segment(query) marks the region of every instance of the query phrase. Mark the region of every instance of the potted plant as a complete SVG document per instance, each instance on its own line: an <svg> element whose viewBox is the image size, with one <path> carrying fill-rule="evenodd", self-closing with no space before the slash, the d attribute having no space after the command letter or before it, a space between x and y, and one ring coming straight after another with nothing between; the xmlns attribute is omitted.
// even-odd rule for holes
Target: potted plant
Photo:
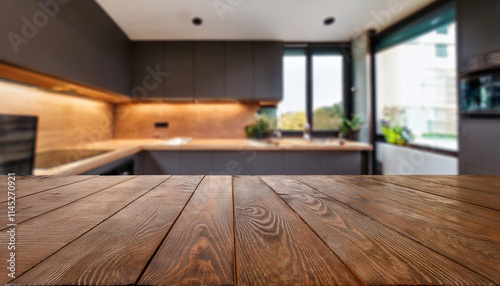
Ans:
<svg viewBox="0 0 500 286"><path fill-rule="evenodd" d="M340 133L341 137L346 139L355 141L359 140L359 132L363 125L364 125L365 121L361 119L361 116L357 114L353 114L352 119L346 118L348 117L344 115L346 114L341 114L340 131Z"/></svg>
<svg viewBox="0 0 500 286"><path fill-rule="evenodd" d="M266 138L270 137L271 133L271 130L270 125L268 121L261 117L252 125L246 127L246 131L248 139L249 138L257 138L259 139Z"/></svg>
<svg viewBox="0 0 500 286"><path fill-rule="evenodd" d="M405 145L409 143L414 137L410 130L406 127L398 124L392 124L385 120L382 120L381 128L385 138L388 143L399 145Z"/></svg>
<svg viewBox="0 0 500 286"><path fill-rule="evenodd" d="M383 110L384 118L388 118L381 120L381 128L387 143L401 145L405 145L409 142L414 139L414 135L412 133L405 125L405 111L398 107L385 107Z"/></svg>

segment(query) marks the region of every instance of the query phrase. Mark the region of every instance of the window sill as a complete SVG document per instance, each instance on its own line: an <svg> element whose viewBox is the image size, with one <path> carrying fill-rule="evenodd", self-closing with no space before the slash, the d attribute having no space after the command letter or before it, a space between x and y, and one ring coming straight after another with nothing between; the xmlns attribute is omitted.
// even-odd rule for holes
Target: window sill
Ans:
<svg viewBox="0 0 500 286"><path fill-rule="evenodd" d="M450 149L439 147L427 145L420 143L420 144L417 142L413 142L406 145L397 145L393 144L396 146L404 147L428 152L438 154L455 157L458 157L458 152L459 151ZM389 144L391 144L386 142L382 135L378 135L376 141L377 142L381 142Z"/></svg>

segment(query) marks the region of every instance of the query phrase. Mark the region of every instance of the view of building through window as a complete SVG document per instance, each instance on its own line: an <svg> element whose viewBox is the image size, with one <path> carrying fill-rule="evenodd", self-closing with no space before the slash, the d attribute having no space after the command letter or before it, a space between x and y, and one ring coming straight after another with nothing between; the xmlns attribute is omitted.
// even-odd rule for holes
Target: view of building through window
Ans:
<svg viewBox="0 0 500 286"><path fill-rule="evenodd" d="M376 54L377 116L377 132L382 135L381 124L382 120L408 128L415 137L413 143L452 150L457 150L457 99L456 76L456 53L455 24L453 23L420 36L410 41L389 48Z"/></svg>

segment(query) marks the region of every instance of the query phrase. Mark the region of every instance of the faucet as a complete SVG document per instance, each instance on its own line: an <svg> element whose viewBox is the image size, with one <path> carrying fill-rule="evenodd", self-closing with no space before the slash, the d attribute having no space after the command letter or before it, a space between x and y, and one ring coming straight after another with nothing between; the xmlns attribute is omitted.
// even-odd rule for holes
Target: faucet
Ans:
<svg viewBox="0 0 500 286"><path fill-rule="evenodd" d="M311 127L309 123L310 122L306 122L304 126L303 137L306 141L310 141L311 139Z"/></svg>

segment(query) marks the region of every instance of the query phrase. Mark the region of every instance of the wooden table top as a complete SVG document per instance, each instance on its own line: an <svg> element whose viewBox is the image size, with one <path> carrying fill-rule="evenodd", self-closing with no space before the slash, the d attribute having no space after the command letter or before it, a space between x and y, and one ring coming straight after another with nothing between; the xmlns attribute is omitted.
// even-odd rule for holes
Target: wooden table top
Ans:
<svg viewBox="0 0 500 286"><path fill-rule="evenodd" d="M16 278L12 281L7 275L7 244L9 239L7 215L1 215L3 228L0 234L1 248L0 283L59 285L63 284L124 285L358 285L432 284L455 285L500 285L500 176L186 176L99 176L31 177L17 177L16 204ZM2 209L7 210L7 196L1 198ZM6 176L0 176L0 186L6 186Z"/></svg>

